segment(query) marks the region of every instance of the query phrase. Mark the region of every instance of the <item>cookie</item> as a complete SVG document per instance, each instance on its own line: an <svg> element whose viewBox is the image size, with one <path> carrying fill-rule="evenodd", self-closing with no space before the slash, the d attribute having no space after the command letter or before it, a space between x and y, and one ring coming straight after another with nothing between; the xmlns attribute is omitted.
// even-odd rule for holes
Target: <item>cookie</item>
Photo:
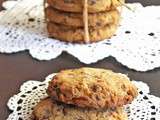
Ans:
<svg viewBox="0 0 160 120"><path fill-rule="evenodd" d="M46 0L48 4L57 9L62 11L71 12L78 12L82 13L83 9L83 0ZM122 5L122 3L123 5L125 0L88 0L88 12L90 13L94 13L104 11L108 10L106 11L108 11Z"/></svg>
<svg viewBox="0 0 160 120"><path fill-rule="evenodd" d="M68 26L58 24L49 22L48 21L47 26L49 37L52 37L63 41L72 42L85 43L84 36L84 29L82 28L76 28ZM89 30L90 43L95 42L102 41L100 40L108 39L114 35L117 29L118 25L114 24L110 24L103 27L98 28L100 27L93 28L95 27L90 27Z"/></svg>
<svg viewBox="0 0 160 120"><path fill-rule="evenodd" d="M115 73L109 70L90 68L82 68L78 69L64 70L57 74L49 84L49 86L47 92L49 96L56 100L63 102L67 104L71 104L76 105L80 107L86 107L100 109L119 107L127 104L131 103L138 93L137 92L137 88L132 83L126 75Z"/></svg>
<svg viewBox="0 0 160 120"><path fill-rule="evenodd" d="M44 100L43 99L40 103L36 104L38 105L34 108L33 115L32 119L35 120L127 120L127 116L125 112L124 112L122 108L118 108L114 109L100 111L88 109L84 109L73 106L61 104L54 101L49 98L48 98Z"/></svg>
<svg viewBox="0 0 160 120"><path fill-rule="evenodd" d="M84 26L83 19L83 15L80 13L73 13L63 12L50 7L47 7L45 10L46 18L47 20L52 22L61 24L71 26L78 27L82 27ZM108 11L97 13L87 14L89 15L88 18L89 18L88 20L89 26L101 26L101 27L106 25L109 24L118 23L120 18L120 12L119 14L118 10L111 10L113 11Z"/></svg>

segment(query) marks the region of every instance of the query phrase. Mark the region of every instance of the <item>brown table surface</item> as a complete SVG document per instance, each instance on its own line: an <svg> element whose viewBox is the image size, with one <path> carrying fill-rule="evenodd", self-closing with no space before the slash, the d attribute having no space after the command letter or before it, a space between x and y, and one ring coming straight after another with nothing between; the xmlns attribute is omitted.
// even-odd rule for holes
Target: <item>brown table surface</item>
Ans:
<svg viewBox="0 0 160 120"><path fill-rule="evenodd" d="M155 95L160 97L160 69L158 69L151 71L143 73L134 71L127 68L120 64L113 58L112 57L102 60L95 64L87 65L80 63L77 59L72 56L67 54L68 53L64 53L59 57L53 60L49 61L38 61L34 59L29 55L27 51L23 52L22 52L15 54L0 54L0 109L0 120L5 120L9 114L10 112L7 107L6 105L9 98L13 95L19 92L19 88L22 84L24 82L28 80L33 79L43 81L45 77L46 76L51 73L56 72L57 72L62 69L71 68L75 68L83 66L87 66L105 68L110 69L114 71L123 73L128 74L131 79L143 81L149 84L151 89L151 93ZM144 5L151 5L155 4L160 5L160 0L128 0L128 2L134 2L138 1L140 2ZM0 0L1 4L2 0Z"/></svg>

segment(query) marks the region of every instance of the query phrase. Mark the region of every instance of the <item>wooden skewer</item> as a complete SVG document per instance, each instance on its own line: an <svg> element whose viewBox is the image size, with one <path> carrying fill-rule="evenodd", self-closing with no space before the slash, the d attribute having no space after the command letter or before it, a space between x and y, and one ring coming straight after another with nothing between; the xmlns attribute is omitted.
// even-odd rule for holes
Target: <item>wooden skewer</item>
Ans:
<svg viewBox="0 0 160 120"><path fill-rule="evenodd" d="M86 43L89 43L90 41L89 34L88 21L88 0L84 0L84 6L83 11L83 15L84 29L84 39Z"/></svg>
<svg viewBox="0 0 160 120"><path fill-rule="evenodd" d="M130 11L135 12L135 10L134 10L124 3L119 0L117 1L123 6L130 10Z"/></svg>

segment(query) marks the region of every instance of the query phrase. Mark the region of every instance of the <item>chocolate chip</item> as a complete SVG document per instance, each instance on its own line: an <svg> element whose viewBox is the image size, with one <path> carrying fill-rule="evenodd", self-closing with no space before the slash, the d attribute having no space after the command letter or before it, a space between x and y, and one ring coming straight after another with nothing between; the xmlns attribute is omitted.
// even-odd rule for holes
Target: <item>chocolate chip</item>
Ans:
<svg viewBox="0 0 160 120"><path fill-rule="evenodd" d="M64 3L73 3L73 0L64 0Z"/></svg>
<svg viewBox="0 0 160 120"><path fill-rule="evenodd" d="M63 112L64 116L67 115L67 111L64 107L63 109Z"/></svg>
<svg viewBox="0 0 160 120"><path fill-rule="evenodd" d="M96 0L89 0L89 4L92 5L96 4Z"/></svg>
<svg viewBox="0 0 160 120"><path fill-rule="evenodd" d="M97 92L99 89L100 88L96 85L93 85L91 88L93 92Z"/></svg>
<svg viewBox="0 0 160 120"><path fill-rule="evenodd" d="M97 22L96 24L97 26L101 26L101 22Z"/></svg>

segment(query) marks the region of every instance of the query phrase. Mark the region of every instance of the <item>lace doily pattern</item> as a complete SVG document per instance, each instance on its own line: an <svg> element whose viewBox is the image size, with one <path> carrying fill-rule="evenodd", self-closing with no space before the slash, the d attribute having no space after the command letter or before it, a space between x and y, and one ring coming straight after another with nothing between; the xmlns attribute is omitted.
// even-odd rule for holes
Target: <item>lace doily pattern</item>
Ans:
<svg viewBox="0 0 160 120"><path fill-rule="evenodd" d="M160 11L160 6L152 6L144 7L140 4L128 4L132 11L124 7L122 14L122 19L121 24L117 32L114 37L109 40L105 40L97 43L82 45L84 44L78 44L68 43L53 39L48 38L44 17L43 8L43 0L20 0L16 1L10 1L4 2L3 6L7 9L1 12L0 13L0 53L14 53L20 51L28 50L31 55L35 58L39 60L50 60L55 58L65 51L79 59L82 62L88 64L96 62L105 58L109 56L113 56L118 61L124 65L132 69L139 71L146 71L151 70L155 68L160 67L160 26L160 14L157 12Z"/></svg>
<svg viewBox="0 0 160 120"><path fill-rule="evenodd" d="M52 74L48 76L44 82L33 81L29 81L23 84L20 89L20 93L11 97L9 101L8 100L8 105L9 109L13 111L10 115L7 120L31 120L31 116L34 106L41 100L47 97L46 91L48 84L48 83L55 74ZM128 114L129 120L160 120L160 98L156 97L152 95L149 95L149 88L146 83L134 81L132 82L138 87L139 91L139 95L136 100L133 101L132 104L125 106L125 109Z"/></svg>

